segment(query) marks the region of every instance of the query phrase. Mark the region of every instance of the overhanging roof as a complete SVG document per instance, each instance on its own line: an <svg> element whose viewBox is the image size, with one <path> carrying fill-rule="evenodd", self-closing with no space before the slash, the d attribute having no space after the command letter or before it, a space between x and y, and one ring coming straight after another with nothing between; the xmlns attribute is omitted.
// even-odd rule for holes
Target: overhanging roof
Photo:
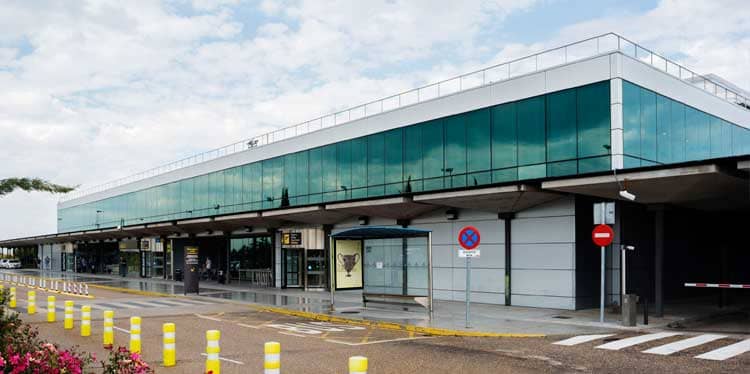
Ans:
<svg viewBox="0 0 750 374"><path fill-rule="evenodd" d="M337 239L381 239L392 238L415 237L423 237L428 235L431 231L429 230L395 227L374 226L370 227L363 227L355 228L332 234L331 236Z"/></svg>
<svg viewBox="0 0 750 374"><path fill-rule="evenodd" d="M509 186L492 187L458 191L442 192L414 196L414 202L434 204L450 207L472 209L496 213L517 212L559 198L561 194L551 191L545 191L530 185L521 184Z"/></svg>
<svg viewBox="0 0 750 374"><path fill-rule="evenodd" d="M335 211L357 216L367 216L389 218L398 220L401 219L409 219L414 218L438 208L437 206L414 202L413 198L405 196L398 197L358 201L327 204L324 208L329 211Z"/></svg>

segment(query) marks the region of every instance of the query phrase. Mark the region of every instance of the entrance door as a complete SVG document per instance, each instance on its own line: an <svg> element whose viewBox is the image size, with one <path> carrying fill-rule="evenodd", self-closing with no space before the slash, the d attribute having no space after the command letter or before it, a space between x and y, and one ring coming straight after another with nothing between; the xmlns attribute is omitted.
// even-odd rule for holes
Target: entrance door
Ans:
<svg viewBox="0 0 750 374"><path fill-rule="evenodd" d="M307 288L326 288L326 263L325 250L307 250L307 267L306 271L307 277Z"/></svg>
<svg viewBox="0 0 750 374"><path fill-rule="evenodd" d="M141 264L140 275L142 277L151 277L152 256L152 252L148 251L141 251L140 254L141 254L140 263Z"/></svg>
<svg viewBox="0 0 750 374"><path fill-rule="evenodd" d="M282 274L282 287L302 287L303 265L303 255L304 251L299 249L283 249Z"/></svg>

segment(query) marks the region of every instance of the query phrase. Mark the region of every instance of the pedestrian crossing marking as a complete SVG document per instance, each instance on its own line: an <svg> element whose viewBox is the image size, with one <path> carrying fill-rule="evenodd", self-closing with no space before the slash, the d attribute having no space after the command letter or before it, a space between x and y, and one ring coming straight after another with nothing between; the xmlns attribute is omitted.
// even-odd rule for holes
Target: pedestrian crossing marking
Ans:
<svg viewBox="0 0 750 374"><path fill-rule="evenodd" d="M681 340L664 345L656 347L643 351L645 353L661 355L668 355L717 340L728 337L724 335L712 334L705 334Z"/></svg>
<svg viewBox="0 0 750 374"><path fill-rule="evenodd" d="M552 343L556 345L569 346L577 345L595 340L602 339L615 335L613 334L596 334L594 335L582 335L573 337L560 341Z"/></svg>
<svg viewBox="0 0 750 374"><path fill-rule="evenodd" d="M681 333L665 332L661 332L659 333L655 333L643 335L636 336L615 341L604 344L596 347L597 349L614 350L618 350L639 344L674 336L679 335Z"/></svg>
<svg viewBox="0 0 750 374"><path fill-rule="evenodd" d="M708 360L722 361L727 359L744 353L750 351L750 339L746 339L737 343L722 347L712 351L694 357Z"/></svg>

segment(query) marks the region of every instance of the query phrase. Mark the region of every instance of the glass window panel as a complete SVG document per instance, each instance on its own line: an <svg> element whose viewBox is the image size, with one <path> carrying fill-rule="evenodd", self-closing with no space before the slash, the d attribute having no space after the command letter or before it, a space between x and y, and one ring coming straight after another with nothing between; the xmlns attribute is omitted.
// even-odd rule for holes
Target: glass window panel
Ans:
<svg viewBox="0 0 750 374"><path fill-rule="evenodd" d="M547 130L547 161L555 161L575 159L577 155L577 122L576 111L577 107L576 90L572 89L549 94L547 97L547 121L548 125Z"/></svg>
<svg viewBox="0 0 750 374"><path fill-rule="evenodd" d="M422 190L422 182L421 180L423 176L422 171L423 164L422 149L422 125L410 126L404 129L404 174L405 192L417 192Z"/></svg>
<svg viewBox="0 0 750 374"><path fill-rule="evenodd" d="M578 157L582 158L587 157L605 155L609 154L611 123L610 83L606 81L578 88L577 93L577 109Z"/></svg>
<svg viewBox="0 0 750 374"><path fill-rule="evenodd" d="M657 110L656 105L656 94L648 90L642 89L640 90L641 96L641 132L640 136L641 140L641 158L651 161L656 161L657 157L656 153L657 139L657 133L656 114Z"/></svg>
<svg viewBox="0 0 750 374"><path fill-rule="evenodd" d="M403 173L403 129L395 129L385 133L385 183L387 183L386 190L386 194L400 194L402 189Z"/></svg>
<svg viewBox="0 0 750 374"><path fill-rule="evenodd" d="M336 143L322 147L321 151L323 180L322 180L324 192L333 192L338 190L341 188L337 183L337 160L336 149L337 151Z"/></svg>
<svg viewBox="0 0 750 374"><path fill-rule="evenodd" d="M338 200L344 200L351 197L350 191L352 187L351 151L351 141L344 141L337 144L337 183L339 191L338 196Z"/></svg>
<svg viewBox="0 0 750 374"><path fill-rule="evenodd" d="M262 206L265 210L273 207L274 192L273 189L273 181L274 163L272 159L262 160Z"/></svg>
<svg viewBox="0 0 750 374"><path fill-rule="evenodd" d="M518 179L523 180L543 178L546 176L546 164L541 164L537 165L518 167Z"/></svg>
<svg viewBox="0 0 750 374"><path fill-rule="evenodd" d="M283 157L277 157L273 159L274 174L273 181L273 195L275 200L273 206L275 207L279 207L281 202L284 186L284 162Z"/></svg>
<svg viewBox="0 0 750 374"><path fill-rule="evenodd" d="M671 144L671 106L670 99L660 95L657 95L656 103L657 109L656 121L657 125L657 161L661 163L671 163L671 153L672 149Z"/></svg>
<svg viewBox="0 0 750 374"><path fill-rule="evenodd" d="M284 187L286 195L285 197L287 201L286 202L291 206L296 205L296 198L297 194L296 190L297 186L296 180L297 176L296 159L296 154L288 154L283 157L284 167Z"/></svg>
<svg viewBox="0 0 750 374"><path fill-rule="evenodd" d="M316 203L321 201L322 197L322 172L321 168L322 154L321 148L316 148L309 151L309 190L310 196L309 203Z"/></svg>
<svg viewBox="0 0 750 374"><path fill-rule="evenodd" d="M296 182L297 186L296 190L297 194L297 204L308 204L309 182L309 172L308 151L303 151L295 154L296 161L297 177Z"/></svg>
<svg viewBox="0 0 750 374"><path fill-rule="evenodd" d="M462 187L466 186L466 170L467 162L466 139L466 114L462 114L447 118L444 123L446 144L445 149L445 166L444 175L447 176L445 182L445 186L449 188Z"/></svg>
<svg viewBox="0 0 750 374"><path fill-rule="evenodd" d="M421 125L422 131L423 174L425 179L424 184L424 190L433 190L443 188L443 173L444 165L443 156L444 152L443 135L443 123L439 120L434 120Z"/></svg>
<svg viewBox="0 0 750 374"><path fill-rule="evenodd" d="M610 156L601 156L592 158L580 159L578 162L578 173L580 174L596 172L609 171L611 168L611 163Z"/></svg>
<svg viewBox="0 0 750 374"><path fill-rule="evenodd" d="M577 161L574 160L572 161L553 162L547 164L547 176L554 177L560 176L575 175L577 172Z"/></svg>
<svg viewBox="0 0 750 374"><path fill-rule="evenodd" d="M686 160L685 151L686 136L685 121L685 106L681 103L675 101L671 101L671 125L670 138L671 158L672 162L682 162Z"/></svg>
<svg viewBox="0 0 750 374"><path fill-rule="evenodd" d="M468 113L466 128L467 128L467 164L469 172L485 172L490 170L492 158L491 147L492 140L491 133L491 128L490 109L484 109ZM472 174L469 179L469 184L476 185L471 180L477 179L476 184L486 184L491 182L490 173L482 173L480 174Z"/></svg>
<svg viewBox="0 0 750 374"><path fill-rule="evenodd" d="M367 137L367 170L368 192L368 196L381 196L384 194L385 170L384 139L384 134L375 134Z"/></svg>
<svg viewBox="0 0 750 374"><path fill-rule="evenodd" d="M518 155L519 165L527 165L541 163L545 162L546 152L545 129L545 102L544 97L536 97L517 102L517 114L518 124L517 128L518 136ZM519 179L521 174L519 170Z"/></svg>
<svg viewBox="0 0 750 374"><path fill-rule="evenodd" d="M688 160L700 160L707 159L710 154L710 133L708 119L708 115L691 107L686 107L686 156Z"/></svg>
<svg viewBox="0 0 750 374"><path fill-rule="evenodd" d="M739 126L734 126L733 130L732 139L732 146L734 155L746 155L750 154L750 130L744 128Z"/></svg>
<svg viewBox="0 0 750 374"><path fill-rule="evenodd" d="M639 157L641 156L641 122L640 88L624 80L622 84L623 94L623 140L624 154ZM638 161L635 166L641 166Z"/></svg>
<svg viewBox="0 0 750 374"><path fill-rule="evenodd" d="M359 138L351 140L351 158L352 180L352 188L349 195L353 198L360 198L368 196L366 188L367 184L367 142L365 138Z"/></svg>
<svg viewBox="0 0 750 374"><path fill-rule="evenodd" d="M492 169L498 169L517 166L517 126L516 103L510 103L497 106L492 109ZM500 173L493 173L493 182L499 182L509 181L507 171ZM497 175L500 180L494 177ZM509 180L515 180L515 178Z"/></svg>
<svg viewBox="0 0 750 374"><path fill-rule="evenodd" d="M734 126L730 123L726 121L721 120L721 128L720 139L721 157L727 157L732 155L732 131Z"/></svg>

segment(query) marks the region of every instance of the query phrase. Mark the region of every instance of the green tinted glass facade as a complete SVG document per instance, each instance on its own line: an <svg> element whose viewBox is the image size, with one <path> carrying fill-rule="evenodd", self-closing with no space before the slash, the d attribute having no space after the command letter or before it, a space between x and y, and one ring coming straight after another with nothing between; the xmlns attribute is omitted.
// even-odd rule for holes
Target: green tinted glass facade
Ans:
<svg viewBox="0 0 750 374"><path fill-rule="evenodd" d="M344 200L397 195L406 193L458 188L605 171L610 169L610 81L598 83L451 116L261 161L65 209L59 211L59 232L66 232L105 227L192 218Z"/></svg>
<svg viewBox="0 0 750 374"><path fill-rule="evenodd" d="M750 154L750 130L721 119L628 82L623 81L623 99L624 167L627 168L685 162Z"/></svg>

